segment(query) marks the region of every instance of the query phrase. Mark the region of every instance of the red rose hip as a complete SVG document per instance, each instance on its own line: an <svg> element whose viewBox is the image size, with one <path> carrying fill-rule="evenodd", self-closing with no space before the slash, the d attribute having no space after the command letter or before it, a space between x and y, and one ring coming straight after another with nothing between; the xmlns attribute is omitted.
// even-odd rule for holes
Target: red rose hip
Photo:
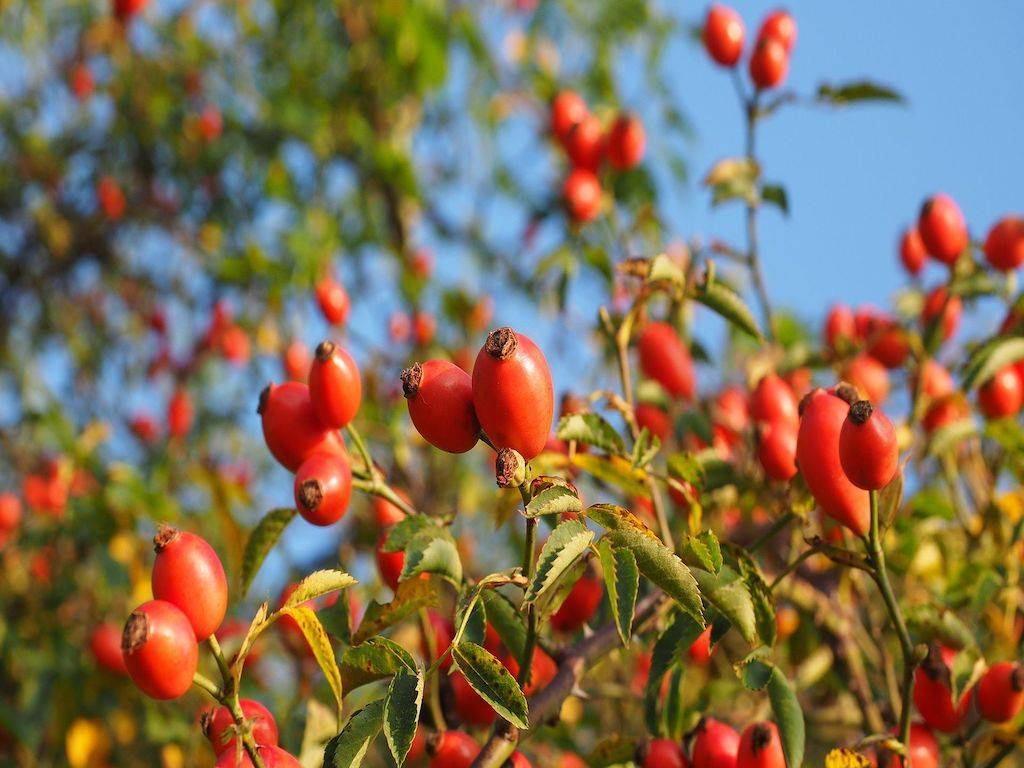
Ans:
<svg viewBox="0 0 1024 768"><path fill-rule="evenodd" d="M571 217L575 222L584 223L591 221L600 213L602 193L600 183L593 172L584 168L576 168L566 177L562 190L564 203Z"/></svg>
<svg viewBox="0 0 1024 768"><path fill-rule="evenodd" d="M437 448L452 453L463 453L473 448L477 442L480 428L474 408L472 378L468 373L453 363L445 360L436 359L415 364L404 371L401 376L403 390L413 424L424 439Z"/></svg>
<svg viewBox="0 0 1024 768"><path fill-rule="evenodd" d="M758 34L758 40L773 38L779 41L788 53L792 51L797 38L797 30L796 23L791 14L782 9L777 9L764 18Z"/></svg>
<svg viewBox="0 0 1024 768"><path fill-rule="evenodd" d="M641 367L646 376L656 381L672 396L690 400L694 397L696 388L693 362L688 348L679 337L672 326L663 322L651 322L640 333L638 340L638 348Z"/></svg>
<svg viewBox="0 0 1024 768"><path fill-rule="evenodd" d="M799 423L798 402L792 388L787 382L774 373L769 373L760 379L750 398L750 413L755 422L771 422L782 421L795 425Z"/></svg>
<svg viewBox="0 0 1024 768"><path fill-rule="evenodd" d="M640 751L639 757L641 768L687 768L688 764L679 744L671 739L663 738L656 738L647 743Z"/></svg>
<svg viewBox="0 0 1024 768"><path fill-rule="evenodd" d="M903 265L909 274L916 276L922 271L928 255L920 235L916 227L909 227L902 236L900 242L900 258Z"/></svg>
<svg viewBox="0 0 1024 768"><path fill-rule="evenodd" d="M783 43L774 38L769 37L758 40L749 62L749 71L751 79L758 89L768 89L777 87L784 81L788 73L788 53Z"/></svg>
<svg viewBox="0 0 1024 768"><path fill-rule="evenodd" d="M330 525L341 519L347 510L351 494L352 484L352 475L347 459L340 454L315 454L303 462L295 476L294 487L294 495L297 508L304 519L315 525L322 526Z"/></svg>
<svg viewBox="0 0 1024 768"><path fill-rule="evenodd" d="M585 624L592 618L600 604L603 594L603 584L599 579L588 573L579 579L573 586L560 607L550 618L551 624L556 630L563 632L572 632L577 630Z"/></svg>
<svg viewBox="0 0 1024 768"><path fill-rule="evenodd" d="M786 768L785 757L776 725L770 722L758 722L747 726L742 733L736 764L736 768Z"/></svg>
<svg viewBox="0 0 1024 768"><path fill-rule="evenodd" d="M1016 415L1021 409L1024 402L1024 385L1017 367L1013 365L1008 365L998 371L978 389L978 403L980 409L987 419L993 420Z"/></svg>
<svg viewBox="0 0 1024 768"><path fill-rule="evenodd" d="M798 427L790 422L779 420L763 425L759 428L757 457L766 475L773 480L788 481L797 474L796 458Z"/></svg>
<svg viewBox="0 0 1024 768"><path fill-rule="evenodd" d="M219 706L214 710L205 714L202 719L202 730L210 742L215 754L220 755L227 751L236 749L237 737L229 733L229 729L233 728L235 724L230 711L226 706ZM272 715L262 703L249 699L240 699L239 702L243 718L251 723L253 740L258 745L277 745L279 736L277 725Z"/></svg>
<svg viewBox="0 0 1024 768"><path fill-rule="evenodd" d="M330 276L326 276L315 285L315 295L320 309L328 323L332 325L343 325L348 317L350 306L350 301L347 293L342 285L337 280Z"/></svg>
<svg viewBox="0 0 1024 768"><path fill-rule="evenodd" d="M428 737L427 752L431 757L430 768L469 768L479 752L479 746L475 740L467 734L460 731L449 730L436 733Z"/></svg>
<svg viewBox="0 0 1024 768"><path fill-rule="evenodd" d="M984 245L984 251L987 261L996 269L1003 271L1009 271L1019 268L1024 261L1024 218L1017 216L1007 216L999 221L992 227L987 235Z"/></svg>
<svg viewBox="0 0 1024 768"><path fill-rule="evenodd" d="M344 445L339 434L327 428L319 421L315 413L307 386L298 382L287 382L277 385L271 384L262 391L257 411L261 416L264 439L270 452L279 463L291 472L296 472L307 457L317 453L345 455Z"/></svg>
<svg viewBox="0 0 1024 768"><path fill-rule="evenodd" d="M706 17L702 35L703 44L711 58L721 66L732 67L738 62L743 50L745 31L742 19L736 11L724 5L715 4L710 7Z"/></svg>
<svg viewBox="0 0 1024 768"><path fill-rule="evenodd" d="M114 623L101 623L95 627L90 637L90 650L99 667L108 672L119 675L127 675L127 670L121 648L121 639L122 633Z"/></svg>
<svg viewBox="0 0 1024 768"><path fill-rule="evenodd" d="M152 572L152 591L155 599L169 602L178 607L188 618L194 630L196 641L203 641L215 632L223 620L228 605L228 589L226 576L221 561L209 543L197 535L163 525L154 539L156 557Z"/></svg>
<svg viewBox="0 0 1024 768"><path fill-rule="evenodd" d="M308 382L310 399L316 416L322 425L334 429L341 429L353 419L360 406L362 393L360 373L354 360L348 352L332 342L324 341L316 348L315 357L310 369Z"/></svg>
<svg viewBox="0 0 1024 768"><path fill-rule="evenodd" d="M586 103L579 94L571 90L563 90L556 95L552 102L551 109L551 132L560 141L564 143L573 127L584 119L589 113Z"/></svg>
<svg viewBox="0 0 1024 768"><path fill-rule="evenodd" d="M129 616L123 631L121 645L126 667L131 678L144 693L154 699L165 700L177 698L187 692L192 683L198 664L198 648L194 631L187 616L176 606L166 601L157 599L143 604Z"/></svg>
<svg viewBox="0 0 1024 768"><path fill-rule="evenodd" d="M607 140L607 154L610 165L617 170L623 171L631 169L639 165L643 158L646 147L646 138L643 124L637 116L630 114L625 114L619 116L613 124Z"/></svg>
<svg viewBox="0 0 1024 768"><path fill-rule="evenodd" d="M735 768L739 749L740 736L731 726L711 718L705 718L697 728L692 748L692 762L693 768Z"/></svg>
<svg viewBox="0 0 1024 768"><path fill-rule="evenodd" d="M841 429L839 450L842 469L853 484L865 490L878 490L888 484L896 474L898 467L898 448L895 430L890 420L881 410L873 408L869 401L861 400L852 405Z"/></svg>
<svg viewBox="0 0 1024 768"><path fill-rule="evenodd" d="M954 200L945 194L938 194L925 201L921 209L918 221L918 230L927 252L935 259L947 265L953 265L966 248L969 240L966 223L960 208Z"/></svg>
<svg viewBox="0 0 1024 768"><path fill-rule="evenodd" d="M1014 719L1024 705L1024 669L1019 664L1008 662L1000 662L990 667L979 680L977 692L977 702L979 711L986 720L996 723L1003 723Z"/></svg>

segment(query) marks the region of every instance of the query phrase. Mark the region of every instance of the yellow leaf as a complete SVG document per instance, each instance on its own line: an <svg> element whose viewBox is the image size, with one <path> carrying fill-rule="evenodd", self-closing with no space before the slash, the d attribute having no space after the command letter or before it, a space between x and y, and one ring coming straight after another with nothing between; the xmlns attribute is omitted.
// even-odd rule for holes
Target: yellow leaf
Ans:
<svg viewBox="0 0 1024 768"><path fill-rule="evenodd" d="M825 763L825 768L870 768L870 762L862 755L851 750L845 749L834 749L826 756Z"/></svg>

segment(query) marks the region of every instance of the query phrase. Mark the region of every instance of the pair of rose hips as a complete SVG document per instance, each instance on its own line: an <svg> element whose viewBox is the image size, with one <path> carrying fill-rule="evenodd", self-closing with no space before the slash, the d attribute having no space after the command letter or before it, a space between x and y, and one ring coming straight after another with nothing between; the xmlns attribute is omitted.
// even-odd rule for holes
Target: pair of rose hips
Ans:
<svg viewBox="0 0 1024 768"><path fill-rule="evenodd" d="M480 751L480 747L472 737L461 731L449 730L432 734L427 740L426 750L431 759L429 764L430 768L470 768ZM515 751L502 768L531 768L532 764L521 752Z"/></svg>
<svg viewBox="0 0 1024 768"><path fill-rule="evenodd" d="M347 351L329 340L318 345L308 376L308 385L295 381L269 386L261 393L259 407L264 438L270 452L281 465L295 473L294 490L295 501L300 514L311 523L323 526L333 524L345 514L351 495L352 479L346 447L338 431L353 419L360 406L362 389L358 367Z"/></svg>
<svg viewBox="0 0 1024 768"><path fill-rule="evenodd" d="M471 376L452 362L437 359L415 364L403 371L401 379L412 422L419 433L431 445L450 453L463 453L474 447L482 431L497 449L511 448L529 461L543 450L547 442L554 413L554 392L549 368L544 355L532 340L507 326L491 332L477 356Z"/></svg>
<svg viewBox="0 0 1024 768"><path fill-rule="evenodd" d="M689 761L686 756L681 745L672 739L662 738L652 740L641 749L638 758L641 768L785 768L786 762L777 726L767 721L753 723L747 726L741 734L728 725L712 718L704 718L693 733Z"/></svg>
<svg viewBox="0 0 1024 768"><path fill-rule="evenodd" d="M646 149L646 138L643 124L635 114L620 113L606 132L599 118L591 113L584 99L576 91L564 90L556 95L551 104L550 126L552 135L566 152L572 168L563 185L562 194L567 210L574 221L584 223L594 219L600 211L602 190L597 174L605 158L616 171L628 171L641 163Z"/></svg>
<svg viewBox="0 0 1024 768"><path fill-rule="evenodd" d="M762 22L748 64L751 80L758 89L777 88L785 80L789 66L789 58L797 37L796 23L792 16L784 10L777 10L770 13ZM707 52L714 61L724 67L734 67L742 56L745 34L745 28L741 17L735 10L727 6L716 4L710 7L705 20L702 37Z"/></svg>

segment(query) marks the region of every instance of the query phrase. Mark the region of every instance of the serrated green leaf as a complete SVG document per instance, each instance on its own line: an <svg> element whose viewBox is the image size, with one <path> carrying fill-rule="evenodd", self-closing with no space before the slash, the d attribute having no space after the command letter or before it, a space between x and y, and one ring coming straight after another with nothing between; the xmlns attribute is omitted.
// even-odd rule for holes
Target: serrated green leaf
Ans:
<svg viewBox="0 0 1024 768"><path fill-rule="evenodd" d="M326 632L312 609L302 605L298 605L282 609L279 613L292 617L301 630L334 695L339 716L343 706L343 692L341 675L335 658L334 651Z"/></svg>
<svg viewBox="0 0 1024 768"><path fill-rule="evenodd" d="M602 566L605 584L617 631L624 645L628 645L631 636L633 619L639 584L639 570L634 556L630 550L614 547L603 538L598 543L598 551Z"/></svg>
<svg viewBox="0 0 1024 768"><path fill-rule="evenodd" d="M268 603L264 602L260 606L253 618L232 663L232 674L237 688L240 680L245 660L259 635L270 624L269 617L270 613Z"/></svg>
<svg viewBox="0 0 1024 768"><path fill-rule="evenodd" d="M458 587L462 583L463 571L460 557L454 541L446 530L440 534L435 531L424 531L414 536L406 547L404 566L399 578L399 583L415 578L424 573L437 575Z"/></svg>
<svg viewBox="0 0 1024 768"><path fill-rule="evenodd" d="M536 495L526 507L526 517L537 517L552 514L579 513L582 509L582 503L577 493L567 486L563 485L552 485Z"/></svg>
<svg viewBox="0 0 1024 768"><path fill-rule="evenodd" d="M698 536L685 535L680 541L678 546L681 552L681 557L688 566L701 568L712 573L717 573L722 567L722 556L718 540L711 531L706 531Z"/></svg>
<svg viewBox="0 0 1024 768"><path fill-rule="evenodd" d="M386 552L393 552L404 551L411 541L422 534L429 532L441 537L447 533L447 529L432 519L424 515L409 515L390 526L382 549Z"/></svg>
<svg viewBox="0 0 1024 768"><path fill-rule="evenodd" d="M701 569L693 569L692 574L699 586L700 592L740 633L749 644L755 644L759 638L755 611L749 590L737 573L727 566L723 566L717 575Z"/></svg>
<svg viewBox="0 0 1024 768"><path fill-rule="evenodd" d="M340 733L327 744L324 754L324 768L359 768L370 746L383 727L384 700L377 700L362 708L352 715Z"/></svg>
<svg viewBox="0 0 1024 768"><path fill-rule="evenodd" d="M409 651L386 637L379 636L368 639L359 645L351 646L344 651L341 659L340 668L343 690L350 691L363 685L392 676L401 672L410 672L416 670L416 663Z"/></svg>
<svg viewBox="0 0 1024 768"><path fill-rule="evenodd" d="M645 690L645 713L648 729L652 733L660 732L658 710L662 681L673 663L688 649L705 629L688 614L682 611L676 611L672 621L655 642L651 657L651 663Z"/></svg>
<svg viewBox="0 0 1024 768"><path fill-rule="evenodd" d="M768 646L774 645L777 629L774 598L771 590L762 575L756 563L746 551L736 546L730 546L728 550L729 555L746 587L753 606L757 631L762 643Z"/></svg>
<svg viewBox="0 0 1024 768"><path fill-rule="evenodd" d="M266 556L276 543L281 534L298 512L292 508L279 508L270 511L261 519L249 537L244 552L240 574L240 592L242 596L246 595L253 579L263 562Z"/></svg>
<svg viewBox="0 0 1024 768"><path fill-rule="evenodd" d="M357 645L400 621L420 608L427 607L436 607L439 599L437 586L428 580L412 579L400 583L397 591L391 602L384 604L373 601L368 607L358 628L353 637L353 642Z"/></svg>
<svg viewBox="0 0 1024 768"><path fill-rule="evenodd" d="M529 729L527 701L517 682L502 663L481 646L474 643L464 641L452 647L452 657L470 685L491 707L498 715L521 729Z"/></svg>
<svg viewBox="0 0 1024 768"><path fill-rule="evenodd" d="M712 310L742 331L758 341L764 340L762 334L751 311L741 297L731 289L719 281L708 281L703 286L699 286L693 291L692 298Z"/></svg>
<svg viewBox="0 0 1024 768"><path fill-rule="evenodd" d="M424 688L423 670L417 669L415 673L401 672L392 679L385 700L383 719L383 730L391 753L399 767L403 765L410 749L417 729Z"/></svg>
<svg viewBox="0 0 1024 768"><path fill-rule="evenodd" d="M545 542L537 562L535 575L527 589L524 598L525 603L535 602L554 586L558 580L577 560L588 549L594 535L580 520L568 520L559 524Z"/></svg>
<svg viewBox="0 0 1024 768"><path fill-rule="evenodd" d="M599 448L607 453L623 456L628 455L622 438L612 425L597 413L588 412L570 414L565 416L559 421L556 432L558 438L565 441L574 441L587 444Z"/></svg>
<svg viewBox="0 0 1024 768"><path fill-rule="evenodd" d="M631 455L631 462L633 467L642 469L647 467L653 460L661 448L661 440L656 436L652 436L646 427L643 427L634 445Z"/></svg>
<svg viewBox="0 0 1024 768"><path fill-rule="evenodd" d="M354 577L340 570L325 569L316 571L304 578L289 596L281 610L296 606L330 593L350 587L358 583Z"/></svg>
<svg viewBox="0 0 1024 768"><path fill-rule="evenodd" d="M516 659L521 658L525 648L526 632L521 615L512 603L503 595L497 592L488 590L482 594L487 620L494 628L505 647Z"/></svg>
<svg viewBox="0 0 1024 768"><path fill-rule="evenodd" d="M836 85L824 83L819 86L816 96L818 101L838 106L864 101L882 101L900 103L904 102L904 97L898 92L890 87L878 84L868 80L860 80Z"/></svg>

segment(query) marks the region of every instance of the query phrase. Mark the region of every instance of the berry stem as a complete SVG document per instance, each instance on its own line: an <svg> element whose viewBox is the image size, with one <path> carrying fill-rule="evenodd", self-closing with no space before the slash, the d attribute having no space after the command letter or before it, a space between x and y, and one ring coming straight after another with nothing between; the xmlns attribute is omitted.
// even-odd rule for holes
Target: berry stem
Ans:
<svg viewBox="0 0 1024 768"><path fill-rule="evenodd" d="M200 673L196 672L193 678L193 685L199 689L204 691L214 699L218 701L222 701L223 695L220 688L211 680Z"/></svg>
<svg viewBox="0 0 1024 768"><path fill-rule="evenodd" d="M264 764L252 736L251 730L245 727L245 722L234 677L221 649L219 642L213 634L206 641L215 659L222 678L222 688L217 689L216 685L198 673L194 676L194 684L210 692L210 689L205 687L204 683L214 687L217 693L212 695L228 709L238 730L244 747L255 768L264 768Z"/></svg>

